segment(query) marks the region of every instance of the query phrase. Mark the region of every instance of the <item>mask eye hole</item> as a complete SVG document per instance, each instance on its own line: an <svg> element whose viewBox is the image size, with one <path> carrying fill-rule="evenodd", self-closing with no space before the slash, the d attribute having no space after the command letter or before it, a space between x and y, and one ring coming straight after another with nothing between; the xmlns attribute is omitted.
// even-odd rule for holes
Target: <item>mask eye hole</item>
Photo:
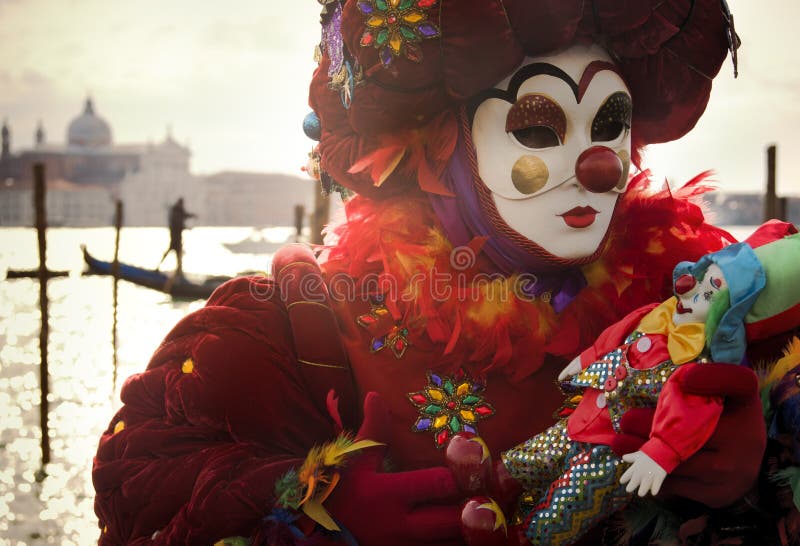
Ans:
<svg viewBox="0 0 800 546"><path fill-rule="evenodd" d="M620 121L611 121L601 125L601 128L595 131L593 129L592 140L594 142L608 142L617 140L626 128Z"/></svg>
<svg viewBox="0 0 800 546"><path fill-rule="evenodd" d="M632 102L630 97L627 93L621 92L617 92L608 97L598 111L592 123L591 132L591 140L594 142L611 142L617 140L625 135L630 130L632 114Z"/></svg>
<svg viewBox="0 0 800 546"><path fill-rule="evenodd" d="M559 139L555 132L552 128L545 126L537 125L516 130L511 132L515 140L524 147L535 149L540 149L558 146L561 144Z"/></svg>

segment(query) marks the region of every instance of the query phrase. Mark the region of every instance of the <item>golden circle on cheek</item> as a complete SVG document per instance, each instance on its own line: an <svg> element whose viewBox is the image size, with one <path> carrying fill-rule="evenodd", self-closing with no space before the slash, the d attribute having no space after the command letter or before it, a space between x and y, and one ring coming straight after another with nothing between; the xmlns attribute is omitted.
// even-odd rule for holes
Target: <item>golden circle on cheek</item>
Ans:
<svg viewBox="0 0 800 546"><path fill-rule="evenodd" d="M530 155L526 155L521 157L514 163L511 174L512 181L516 189L525 195L532 194L540 190L547 184L549 177L549 171L545 162L536 156Z"/></svg>
<svg viewBox="0 0 800 546"><path fill-rule="evenodd" d="M617 190L624 190L628 179L630 167L630 153L626 150L618 150L617 155L621 161L623 166L622 174L616 186Z"/></svg>

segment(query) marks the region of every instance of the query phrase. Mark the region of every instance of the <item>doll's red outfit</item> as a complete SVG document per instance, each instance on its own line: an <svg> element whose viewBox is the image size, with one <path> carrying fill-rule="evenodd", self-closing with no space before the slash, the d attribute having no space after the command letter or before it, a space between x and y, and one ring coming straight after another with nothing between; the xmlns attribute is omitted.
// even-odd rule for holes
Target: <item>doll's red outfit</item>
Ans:
<svg viewBox="0 0 800 546"><path fill-rule="evenodd" d="M603 379L602 383L586 390L582 400L568 421L569 438L579 441L611 445L619 430L617 416L631 406L652 404L656 397L659 401L650 438L639 448L669 473L704 444L714 431L722 410L722 400L718 397L694 396L681 391L679 379L686 364L679 366L671 364L663 373L636 378L627 370L646 370L671 362L667 346L667 334L642 334L627 342L629 335L644 316L658 305L654 304L635 311L613 326L604 331L593 346L581 353L581 365L584 370L621 345L624 352L624 364L614 368L613 375ZM623 408L612 417L611 409L616 405L612 400L627 397L632 398L621 403ZM630 394L614 395L624 390L626 382L634 392ZM637 397L636 391L643 391Z"/></svg>

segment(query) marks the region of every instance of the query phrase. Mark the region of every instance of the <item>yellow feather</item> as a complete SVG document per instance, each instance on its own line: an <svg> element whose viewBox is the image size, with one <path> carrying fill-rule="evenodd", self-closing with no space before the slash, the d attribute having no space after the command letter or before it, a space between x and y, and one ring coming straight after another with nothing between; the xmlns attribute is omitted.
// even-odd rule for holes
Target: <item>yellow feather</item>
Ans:
<svg viewBox="0 0 800 546"><path fill-rule="evenodd" d="M380 174L379 179L375 182L375 186L380 187L385 181L394 171L404 156L406 151L407 150L403 149L395 156L385 170Z"/></svg>
<svg viewBox="0 0 800 546"><path fill-rule="evenodd" d="M302 505L303 512L310 518L321 525L326 529L330 531L339 531L341 530L322 505L321 503L315 500L311 500Z"/></svg>
<svg viewBox="0 0 800 546"><path fill-rule="evenodd" d="M766 378L763 379L762 386L766 385L770 385L779 381L792 369L800 364L800 339L793 337L784 350L784 356L773 365Z"/></svg>
<svg viewBox="0 0 800 546"><path fill-rule="evenodd" d="M346 455L364 448L382 444L368 440L362 440L357 442L353 442L348 438L344 438L340 437L337 441L325 445L322 449L321 457L322 461L325 466L339 466L343 461Z"/></svg>

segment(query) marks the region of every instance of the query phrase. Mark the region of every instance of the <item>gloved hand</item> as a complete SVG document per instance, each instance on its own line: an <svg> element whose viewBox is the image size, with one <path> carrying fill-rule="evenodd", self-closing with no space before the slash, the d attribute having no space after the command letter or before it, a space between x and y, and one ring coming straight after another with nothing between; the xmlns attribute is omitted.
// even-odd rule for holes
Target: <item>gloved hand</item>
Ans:
<svg viewBox="0 0 800 546"><path fill-rule="evenodd" d="M736 501L749 491L757 478L766 444L766 433L758 390L758 381L753 371L742 366L713 363L701 364L683 364L688 367L680 378L681 391L696 395L725 397L723 412L713 436L697 453L681 464L668 476L661 493L693 499L713 508L723 507ZM649 436L654 410L648 409L632 409L625 414L620 423L622 431L610 446L618 455L637 451Z"/></svg>
<svg viewBox="0 0 800 546"><path fill-rule="evenodd" d="M626 489L627 493L632 493L638 489L638 496L643 497L649 493L656 496L659 492L667 473L663 468L645 453L640 451L623 455L623 460L631 464L620 479L620 484L627 484Z"/></svg>
<svg viewBox="0 0 800 546"><path fill-rule="evenodd" d="M370 447L350 461L334 491L324 504L333 517L353 535L360 546L405 546L411 544L462 545L460 530L460 517L462 496L452 472L447 467L434 467L413 471L394 473L381 472L386 446ZM378 394L368 392L364 404L364 420L356 439L369 439L388 444L389 419L388 412Z"/></svg>

